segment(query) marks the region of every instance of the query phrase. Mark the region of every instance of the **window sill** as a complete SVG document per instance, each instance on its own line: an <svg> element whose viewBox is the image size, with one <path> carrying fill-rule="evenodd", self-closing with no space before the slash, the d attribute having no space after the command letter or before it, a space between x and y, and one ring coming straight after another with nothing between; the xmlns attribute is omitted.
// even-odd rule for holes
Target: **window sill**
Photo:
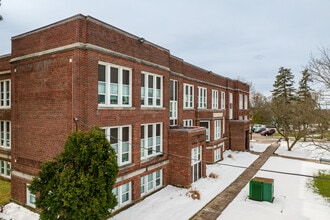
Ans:
<svg viewBox="0 0 330 220"><path fill-rule="evenodd" d="M105 106L98 106L98 110L135 110L135 107L127 107L123 106L121 107L117 106L119 107Z"/></svg>
<svg viewBox="0 0 330 220"><path fill-rule="evenodd" d="M151 161L160 157L163 157L165 155L163 154L156 154L158 155L153 155L149 157L145 158L141 158L141 163L145 163Z"/></svg>
<svg viewBox="0 0 330 220"><path fill-rule="evenodd" d="M132 163L127 163L129 164L122 165L118 165L119 172L121 170L122 170L132 167L136 164Z"/></svg>
<svg viewBox="0 0 330 220"><path fill-rule="evenodd" d="M148 106L141 106L141 110L164 110L167 108L162 107L158 107Z"/></svg>

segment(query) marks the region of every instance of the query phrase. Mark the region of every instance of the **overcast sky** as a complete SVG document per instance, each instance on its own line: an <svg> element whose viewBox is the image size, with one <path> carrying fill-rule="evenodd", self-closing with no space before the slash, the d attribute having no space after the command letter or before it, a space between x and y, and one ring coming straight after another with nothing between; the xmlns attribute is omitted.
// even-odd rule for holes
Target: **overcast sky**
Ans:
<svg viewBox="0 0 330 220"><path fill-rule="evenodd" d="M11 37L33 30L78 14L89 15L149 41L170 50L172 55L182 58L187 62L221 75L246 82L251 82L256 90L268 95L273 88L274 81L280 67L290 68L296 76L295 81L299 81L301 72L309 61L311 53L318 54L318 47L330 47L330 0L1 0L0 13L4 19L0 23L0 55L9 54L11 50Z"/></svg>

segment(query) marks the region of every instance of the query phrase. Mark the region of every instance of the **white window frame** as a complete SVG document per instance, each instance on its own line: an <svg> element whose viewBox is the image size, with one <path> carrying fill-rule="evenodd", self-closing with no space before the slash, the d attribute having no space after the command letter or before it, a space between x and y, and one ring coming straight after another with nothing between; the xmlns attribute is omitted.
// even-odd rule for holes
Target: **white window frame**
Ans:
<svg viewBox="0 0 330 220"><path fill-rule="evenodd" d="M178 124L178 81L176 80L172 80L171 78L170 83L170 90L171 88L170 95L170 126L177 126Z"/></svg>
<svg viewBox="0 0 330 220"><path fill-rule="evenodd" d="M222 121L222 135L226 134L225 133L225 118L223 118Z"/></svg>
<svg viewBox="0 0 330 220"><path fill-rule="evenodd" d="M208 125L208 127L206 129L206 141L210 141L210 121L206 120L203 120L199 122L201 123L205 123L205 121ZM202 127L204 127L203 125Z"/></svg>
<svg viewBox="0 0 330 220"><path fill-rule="evenodd" d="M221 92L221 105L220 107L223 111L225 108L225 92Z"/></svg>
<svg viewBox="0 0 330 220"><path fill-rule="evenodd" d="M186 109L193 109L194 107L194 87L193 85L184 83L183 86L184 86L183 97L183 108Z"/></svg>
<svg viewBox="0 0 330 220"><path fill-rule="evenodd" d="M132 199L132 186L131 182L128 182L128 183L120 185L120 186L113 188L113 190L112 191L115 196L117 200L117 206L113 209L117 209L125 206L131 203ZM125 197L125 202L124 200L124 196L127 197L127 201Z"/></svg>
<svg viewBox="0 0 330 220"><path fill-rule="evenodd" d="M149 158L157 155L161 155L163 152L162 153L163 148L162 144L163 140L163 123L152 123L150 124L142 124L141 126L140 147L140 158L143 159ZM157 136L157 127L159 127L159 136ZM142 136L142 131L144 135L144 137L142 137ZM153 129L149 132L149 129ZM151 134L150 138L148 134Z"/></svg>
<svg viewBox="0 0 330 220"><path fill-rule="evenodd" d="M163 185L163 179L162 175L163 175L162 169L161 169L147 175L141 177L140 180L140 192L141 196L148 194L162 187Z"/></svg>
<svg viewBox="0 0 330 220"><path fill-rule="evenodd" d="M246 95L244 95L244 109L247 110L248 108L248 96Z"/></svg>
<svg viewBox="0 0 330 220"><path fill-rule="evenodd" d="M0 160L0 175L5 177L7 178L11 178L11 163L7 161Z"/></svg>
<svg viewBox="0 0 330 220"><path fill-rule="evenodd" d="M243 95L241 94L239 94L239 110L242 110L243 108Z"/></svg>
<svg viewBox="0 0 330 220"><path fill-rule="evenodd" d="M221 120L214 120L214 140L217 140L221 138Z"/></svg>
<svg viewBox="0 0 330 220"><path fill-rule="evenodd" d="M233 93L229 93L229 118L230 120L233 119Z"/></svg>
<svg viewBox="0 0 330 220"><path fill-rule="evenodd" d="M193 119L186 119L184 120L183 121L183 127L193 127Z"/></svg>
<svg viewBox="0 0 330 220"><path fill-rule="evenodd" d="M36 197L35 194L31 193L28 187L30 186L30 184L26 184L26 205L27 205L33 208L36 208L35 201L36 201Z"/></svg>
<svg viewBox="0 0 330 220"><path fill-rule="evenodd" d="M200 177L196 179L194 177L195 170L193 169L198 169L197 173L202 173L202 168L201 164L202 158L202 146L200 146L191 149L191 166L192 182L194 182L201 178L201 175L197 177ZM199 164L199 166L195 166L198 164Z"/></svg>
<svg viewBox="0 0 330 220"><path fill-rule="evenodd" d="M104 129L106 136L109 141L111 145L115 150L117 159L118 166L122 166L133 163L132 162L132 132L131 125L125 125L123 126L104 127ZM123 142L123 129L127 129L128 127L128 141ZM117 137L114 136L114 134L111 134L111 129L117 129ZM128 158L126 159L125 154ZM113 143L111 143L111 139Z"/></svg>
<svg viewBox="0 0 330 220"><path fill-rule="evenodd" d="M132 105L132 69L127 67L120 66L108 63L103 62L99 62L98 65L100 66L104 66L105 68L105 80L103 81L98 81L98 106L103 107L131 107ZM119 69L118 70L118 82L116 83L111 83L111 68ZM124 73L128 72L129 76L128 77L129 83L128 85L123 83L124 79ZM111 96L116 96L117 94L117 102L119 103L111 103ZM112 88L116 88L117 85L117 89L116 93L111 92ZM104 96L104 102L102 101L101 100L100 96Z"/></svg>
<svg viewBox="0 0 330 220"><path fill-rule="evenodd" d="M218 90L212 90L212 109L218 109L219 98L218 93L219 95Z"/></svg>
<svg viewBox="0 0 330 220"><path fill-rule="evenodd" d="M163 105L163 77L160 75L142 71L141 74L141 106L144 107L162 107ZM149 88L149 87L150 77L153 88ZM142 76L144 76L144 87L142 87ZM159 79L159 84L160 88L157 88L157 82ZM148 102L151 101L151 103Z"/></svg>
<svg viewBox="0 0 330 220"><path fill-rule="evenodd" d="M207 88L203 87L198 87L198 108L201 109L206 109L207 107Z"/></svg>
<svg viewBox="0 0 330 220"><path fill-rule="evenodd" d="M221 158L221 149L219 148L217 149L215 149L214 152L214 162L216 162L220 160Z"/></svg>
<svg viewBox="0 0 330 220"><path fill-rule="evenodd" d="M5 149L11 148L11 123L10 121L2 120L0 122L0 147L7 148Z"/></svg>
<svg viewBox="0 0 330 220"><path fill-rule="evenodd" d="M5 80L0 80L0 109L6 109L11 107L11 80L9 79Z"/></svg>

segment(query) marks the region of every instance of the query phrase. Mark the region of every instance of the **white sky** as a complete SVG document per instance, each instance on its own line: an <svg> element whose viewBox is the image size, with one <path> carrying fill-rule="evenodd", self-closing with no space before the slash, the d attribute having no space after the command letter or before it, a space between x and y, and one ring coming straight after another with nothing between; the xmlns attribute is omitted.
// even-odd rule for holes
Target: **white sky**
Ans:
<svg viewBox="0 0 330 220"><path fill-rule="evenodd" d="M300 78L300 73L309 61L311 53L316 54L321 46L330 47L330 30L329 26L330 16L330 0L324 0L193 0L92 0L1 0L0 13L4 19L0 24L0 55L9 54L11 49L11 37L36 29L80 13L85 15L89 15L126 31L132 34L143 37L149 41L170 50L171 54L181 58L190 63L221 75L246 82L252 82L256 90L268 96L273 88L274 81L280 67L290 68L296 76L296 83Z"/></svg>

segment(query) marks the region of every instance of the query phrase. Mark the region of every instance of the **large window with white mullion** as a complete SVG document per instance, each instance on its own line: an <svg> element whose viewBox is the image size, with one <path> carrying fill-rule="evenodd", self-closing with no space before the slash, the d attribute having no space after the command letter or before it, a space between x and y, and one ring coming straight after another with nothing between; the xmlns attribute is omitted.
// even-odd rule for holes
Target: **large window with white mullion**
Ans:
<svg viewBox="0 0 330 220"><path fill-rule="evenodd" d="M241 94L239 94L239 110L242 110L243 108L243 95Z"/></svg>
<svg viewBox="0 0 330 220"><path fill-rule="evenodd" d="M162 76L150 73L145 72L141 72L141 106L146 107L162 107L162 98L163 94L162 81Z"/></svg>
<svg viewBox="0 0 330 220"><path fill-rule="evenodd" d="M203 87L198 87L198 108L205 109L207 108L207 89Z"/></svg>
<svg viewBox="0 0 330 220"><path fill-rule="evenodd" d="M202 147L200 146L191 149L191 170L192 182L194 182L201 178L202 176L202 168L201 164L202 156Z"/></svg>
<svg viewBox="0 0 330 220"><path fill-rule="evenodd" d="M221 138L221 120L214 120L214 140L217 140Z"/></svg>
<svg viewBox="0 0 330 220"><path fill-rule="evenodd" d="M152 124L147 124L141 125L141 140L140 144L141 148L141 159L143 159L157 155L162 153L162 123L154 123Z"/></svg>
<svg viewBox="0 0 330 220"><path fill-rule="evenodd" d="M0 160L0 175L5 177L10 178L11 176L11 163L7 161L4 161Z"/></svg>
<svg viewBox="0 0 330 220"><path fill-rule="evenodd" d="M170 126L174 126L178 125L178 81L176 80L170 80Z"/></svg>
<svg viewBox="0 0 330 220"><path fill-rule="evenodd" d="M246 95L244 95L244 109L248 109L248 96Z"/></svg>
<svg viewBox="0 0 330 220"><path fill-rule="evenodd" d="M229 93L229 118L230 120L233 119L233 93Z"/></svg>
<svg viewBox="0 0 330 220"><path fill-rule="evenodd" d="M205 127L206 129L206 141L210 141L210 121L200 121L200 125L201 127Z"/></svg>
<svg viewBox="0 0 330 220"><path fill-rule="evenodd" d="M221 92L221 102L220 109L225 109L225 92Z"/></svg>
<svg viewBox="0 0 330 220"><path fill-rule="evenodd" d="M10 148L11 146L11 122L9 121L0 121L0 145L1 147Z"/></svg>
<svg viewBox="0 0 330 220"><path fill-rule="evenodd" d="M221 158L221 149L219 148L217 149L215 149L214 152L214 162L216 162L220 160Z"/></svg>
<svg viewBox="0 0 330 220"><path fill-rule="evenodd" d="M194 108L194 86L189 84L184 84L184 94L183 99L184 97L183 104L183 108L187 109L191 109Z"/></svg>
<svg viewBox="0 0 330 220"><path fill-rule="evenodd" d="M154 172L144 176L140 178L140 191L141 195L144 195L153 191L154 191L162 186L162 170L158 170Z"/></svg>
<svg viewBox="0 0 330 220"><path fill-rule="evenodd" d="M117 200L117 206L114 208L116 209L120 208L130 203L131 203L132 197L132 189L131 182L124 184L117 187L112 189L112 191L115 196Z"/></svg>
<svg viewBox="0 0 330 220"><path fill-rule="evenodd" d="M11 82L8 78L8 80L1 80L0 83L0 108L9 108L11 105Z"/></svg>
<svg viewBox="0 0 330 220"><path fill-rule="evenodd" d="M219 98L218 97L218 90L212 90L212 109L218 109Z"/></svg>
<svg viewBox="0 0 330 220"><path fill-rule="evenodd" d="M108 64L100 62L98 66L98 102L99 106L117 107L130 107L132 104L132 71L130 68L119 66L112 64Z"/></svg>
<svg viewBox="0 0 330 220"><path fill-rule="evenodd" d="M117 127L112 127L104 128L107 137L110 142L111 146L112 147L113 147L116 153L118 166L121 166L129 164L132 162L131 131L131 126L119 126Z"/></svg>

